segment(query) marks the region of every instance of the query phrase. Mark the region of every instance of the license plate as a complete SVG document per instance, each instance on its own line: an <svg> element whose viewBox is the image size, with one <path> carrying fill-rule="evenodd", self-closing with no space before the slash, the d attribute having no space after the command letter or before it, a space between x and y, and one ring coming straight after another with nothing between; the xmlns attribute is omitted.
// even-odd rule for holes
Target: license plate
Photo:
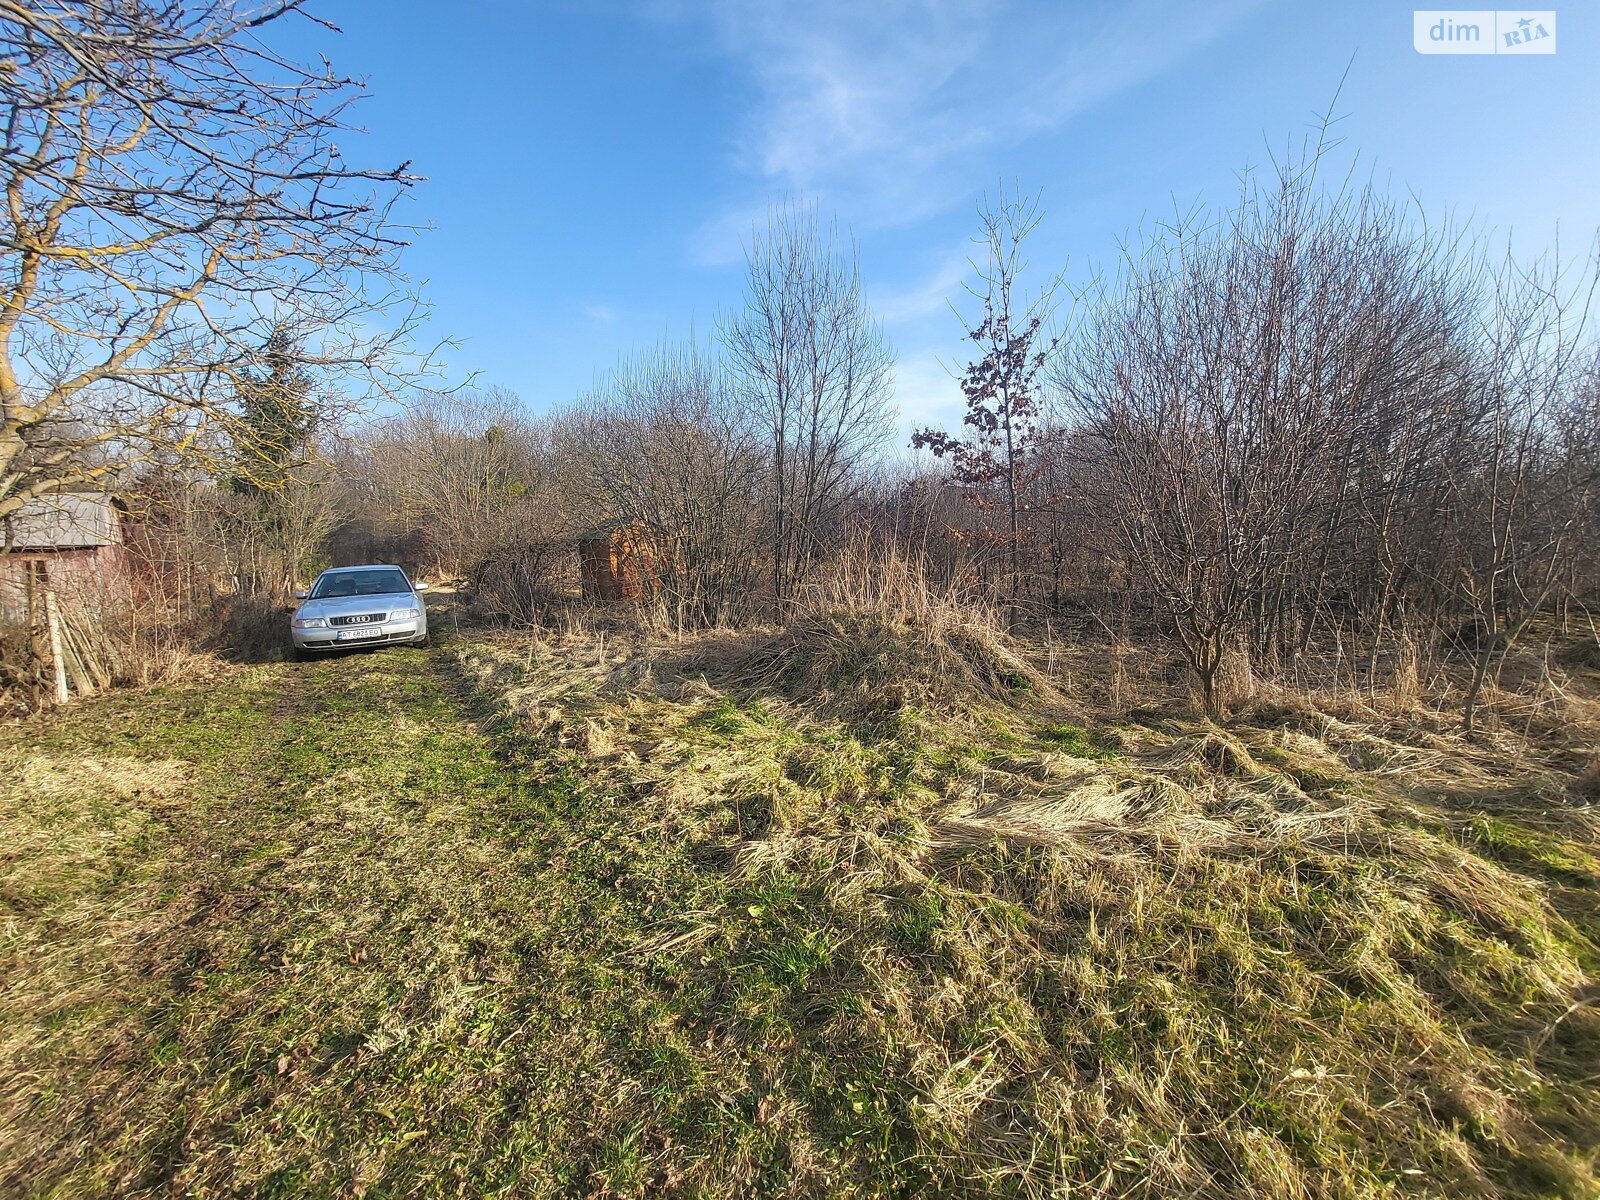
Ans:
<svg viewBox="0 0 1600 1200"><path fill-rule="evenodd" d="M336 633L336 640L341 641L365 639L383 636L383 631L379 626L342 629Z"/></svg>

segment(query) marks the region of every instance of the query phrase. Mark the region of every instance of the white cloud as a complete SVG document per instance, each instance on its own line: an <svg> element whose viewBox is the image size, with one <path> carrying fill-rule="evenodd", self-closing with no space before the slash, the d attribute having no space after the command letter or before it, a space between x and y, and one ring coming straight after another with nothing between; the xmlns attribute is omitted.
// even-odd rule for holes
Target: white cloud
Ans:
<svg viewBox="0 0 1600 1200"><path fill-rule="evenodd" d="M1068 121L1100 101L1152 77L1212 40L1265 0L1150 0L1042 5L1010 0L823 0L805 4L773 4L765 0L687 0L663 11L707 23L718 47L747 70L760 99L737 133L737 163L755 187L706 224L695 240L698 257L720 261L735 257L750 223L753 197L797 193L839 210L857 228L900 224L944 209L987 181L984 151L1011 145Z"/></svg>
<svg viewBox="0 0 1600 1200"><path fill-rule="evenodd" d="M702 265L720 266L742 261L754 231L764 226L771 208L770 201L730 207L703 223L691 236L689 250L691 260Z"/></svg>
<svg viewBox="0 0 1600 1200"><path fill-rule="evenodd" d="M917 321L941 313L950 313L952 302L959 298L962 286L975 274L970 247L964 247L962 251L953 253L920 280L898 288L869 287L867 298L871 312L888 326Z"/></svg>
<svg viewBox="0 0 1600 1200"><path fill-rule="evenodd" d="M618 315L615 309L608 305L598 303L586 305L583 311L585 316L591 321L604 324L614 323Z"/></svg>
<svg viewBox="0 0 1600 1200"><path fill-rule="evenodd" d="M923 351L899 357L894 368L896 406L898 410L897 441L904 445L916 429L931 427L954 433L960 432L965 403L956 373L960 366L946 361L932 351Z"/></svg>

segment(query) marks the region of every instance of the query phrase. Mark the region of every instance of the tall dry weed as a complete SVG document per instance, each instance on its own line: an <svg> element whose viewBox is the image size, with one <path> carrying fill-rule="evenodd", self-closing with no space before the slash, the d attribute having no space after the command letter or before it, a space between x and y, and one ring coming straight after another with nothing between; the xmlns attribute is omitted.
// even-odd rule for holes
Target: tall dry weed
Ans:
<svg viewBox="0 0 1600 1200"><path fill-rule="evenodd" d="M877 617L904 626L932 631L956 625L968 628L985 627L1000 635L1005 627L994 601L974 588L934 580L924 555L907 551L892 543L878 544L866 537L855 537L811 572L792 601L790 616L803 618L839 614Z"/></svg>

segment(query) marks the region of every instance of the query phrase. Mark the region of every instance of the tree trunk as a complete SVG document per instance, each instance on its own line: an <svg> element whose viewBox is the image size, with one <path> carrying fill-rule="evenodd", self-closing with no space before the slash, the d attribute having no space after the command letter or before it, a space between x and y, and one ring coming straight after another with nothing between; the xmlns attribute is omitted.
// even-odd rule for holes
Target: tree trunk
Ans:
<svg viewBox="0 0 1600 1200"><path fill-rule="evenodd" d="M1499 639L1497 634L1488 634L1478 648L1473 676L1463 704L1463 713L1462 720L1463 732L1469 735L1475 732L1475 720L1477 707L1486 678L1489 665Z"/></svg>

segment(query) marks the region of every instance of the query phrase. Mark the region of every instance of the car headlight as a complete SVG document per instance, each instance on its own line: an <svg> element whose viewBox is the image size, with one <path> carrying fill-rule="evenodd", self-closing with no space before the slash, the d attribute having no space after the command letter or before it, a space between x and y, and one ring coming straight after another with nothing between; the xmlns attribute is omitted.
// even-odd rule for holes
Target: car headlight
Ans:
<svg viewBox="0 0 1600 1200"><path fill-rule="evenodd" d="M301 629L312 628L321 628L328 627L328 619L319 617L297 617L292 620L293 627Z"/></svg>
<svg viewBox="0 0 1600 1200"><path fill-rule="evenodd" d="M414 607L410 607L393 610L390 614L390 619L408 619L417 618L420 614L419 610Z"/></svg>

